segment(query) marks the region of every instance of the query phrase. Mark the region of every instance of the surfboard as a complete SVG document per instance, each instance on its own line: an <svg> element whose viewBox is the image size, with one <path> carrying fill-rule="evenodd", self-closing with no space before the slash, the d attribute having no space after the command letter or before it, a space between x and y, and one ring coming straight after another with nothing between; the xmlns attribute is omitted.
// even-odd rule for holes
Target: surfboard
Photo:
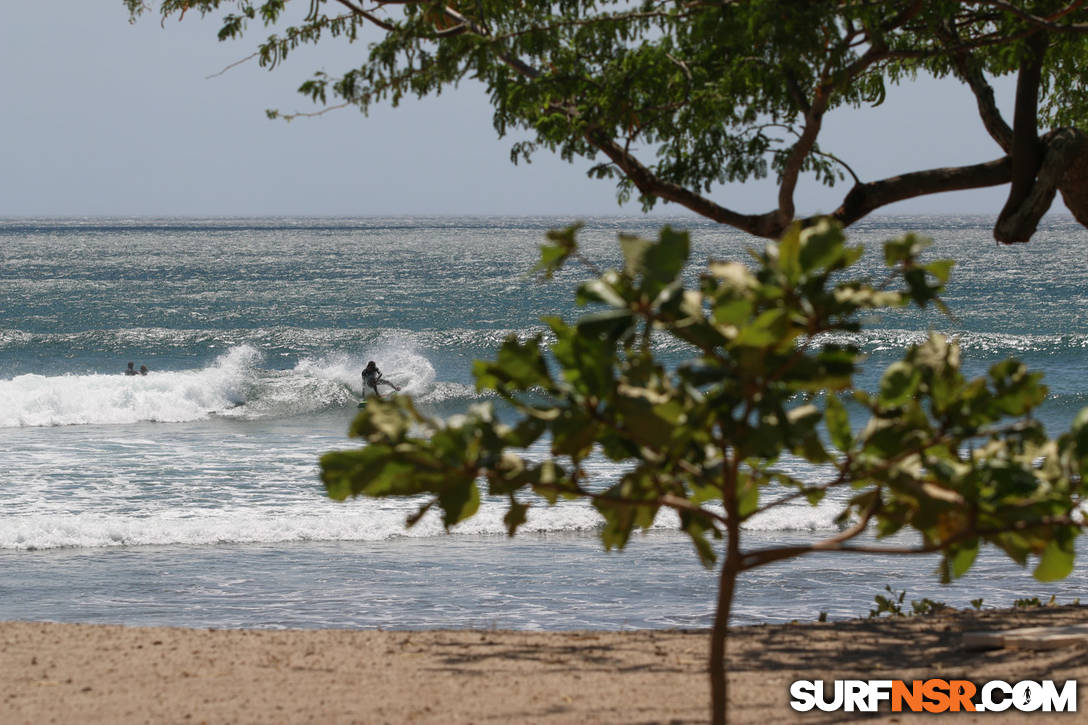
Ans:
<svg viewBox="0 0 1088 725"><path fill-rule="evenodd" d="M366 407L367 403L365 400L356 405L358 406L356 407L361 409Z"/></svg>

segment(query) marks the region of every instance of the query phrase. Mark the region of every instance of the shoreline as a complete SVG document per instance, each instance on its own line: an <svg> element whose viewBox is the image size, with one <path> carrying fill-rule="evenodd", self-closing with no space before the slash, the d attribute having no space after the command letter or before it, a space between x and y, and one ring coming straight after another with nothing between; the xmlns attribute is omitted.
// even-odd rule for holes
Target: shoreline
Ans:
<svg viewBox="0 0 1088 725"><path fill-rule="evenodd" d="M192 722L469 723L492 722L573 723L706 722L709 694L706 672L707 630L655 630L539 632L499 630L235 630L9 621L0 623L0 721L10 725L55 721L93 723ZM868 723L905 722L934 715L794 712L789 707L789 684L796 679L967 679L977 683L992 680L1088 679L1088 643L1051 650L965 650L963 632L1088 623L1088 607L1069 605L1013 610L952 611L928 616L731 627L729 646L731 723L764 723L769 719L830 724L852 719ZM956 722L1022 722L1031 715L1009 712L955 715ZM1088 708L1088 696L1078 692L1079 712Z"/></svg>

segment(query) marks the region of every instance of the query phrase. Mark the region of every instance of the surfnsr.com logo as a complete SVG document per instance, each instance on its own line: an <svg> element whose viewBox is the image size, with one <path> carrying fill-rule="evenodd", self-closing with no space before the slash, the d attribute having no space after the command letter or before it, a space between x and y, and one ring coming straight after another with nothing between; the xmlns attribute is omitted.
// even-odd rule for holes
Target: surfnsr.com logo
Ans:
<svg viewBox="0 0 1088 725"><path fill-rule="evenodd" d="M877 712L884 703L889 703L891 712L1003 712L1011 709L1022 712L1077 712L1077 680L1067 680L1060 686L1052 680L1009 682L993 680L978 686L971 681L930 678L926 680L838 680L826 684L823 680L800 680L792 683L790 689L790 705L795 711L806 712L815 708L822 711Z"/></svg>

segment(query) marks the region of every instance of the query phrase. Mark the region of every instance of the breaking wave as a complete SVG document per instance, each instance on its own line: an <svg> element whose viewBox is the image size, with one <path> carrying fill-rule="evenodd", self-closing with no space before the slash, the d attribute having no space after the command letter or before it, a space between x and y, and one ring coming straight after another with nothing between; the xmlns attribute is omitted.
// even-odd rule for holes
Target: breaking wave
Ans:
<svg viewBox="0 0 1088 725"><path fill-rule="evenodd" d="M152 371L144 377L113 374L20 375L0 382L0 428L43 426L121 424L141 422L185 422L217 416L248 418L295 415L348 406L356 402L362 393L360 372L368 357L337 354L302 359L290 370L276 370L263 367L264 355L248 344L231 348L205 368L173 371ZM391 348L374 355L379 358L389 380L424 402L477 397L471 386L436 381L435 369L423 355L406 348Z"/></svg>

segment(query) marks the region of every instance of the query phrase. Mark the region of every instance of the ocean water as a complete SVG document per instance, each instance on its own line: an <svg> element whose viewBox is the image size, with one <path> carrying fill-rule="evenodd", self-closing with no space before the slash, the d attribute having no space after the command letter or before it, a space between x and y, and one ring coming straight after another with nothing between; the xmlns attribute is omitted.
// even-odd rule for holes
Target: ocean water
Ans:
<svg viewBox="0 0 1088 725"><path fill-rule="evenodd" d="M544 283L527 276L547 230L574 221L560 218L146 219L0 219L0 618L225 627L488 627L547 629L709 626L717 574L702 568L667 514L623 552L604 552L597 537L598 516L581 501L532 509L523 535L505 538L501 505L486 501L480 514L446 535L435 517L405 530L414 501L327 500L317 476L320 453L357 444L344 436L360 395L360 371L370 358L430 412L449 416L483 399L471 383L471 361L489 356L506 335L542 332L541 315L577 316L571 293L585 274L575 267ZM1088 402L1088 232L1068 218L1051 219L1029 244L1009 248L992 243L988 218L874 217L848 231L872 250L863 263L879 274L879 243L903 231L919 231L937 242L929 256L958 258L946 299L956 316L914 312L883 315L857 340L871 355L861 382L874 387L881 368L931 329L958 337L971 375L1012 354L1045 372L1051 395L1038 415L1055 434ZM811 556L765 568L742 577L733 620L740 623L864 615L885 586L964 607L974 597L1003 607L1020 597L1088 598L1088 547L1081 545L1078 568L1066 581L1045 585L993 552L985 552L969 575L951 586L937 585L934 557ZM753 520L745 535L748 546L805 540L832 534L840 498L814 507L798 504ZM667 220L693 232L692 278L710 258L740 258L760 240L691 218ZM617 232L654 234L662 219L589 218L581 237L587 255L605 266L618 263ZM620 470L603 460L591 465L604 481ZM128 361L150 368L147 376L123 376ZM677 360L682 346L662 340L661 354ZM785 461L798 476L821 473Z"/></svg>

